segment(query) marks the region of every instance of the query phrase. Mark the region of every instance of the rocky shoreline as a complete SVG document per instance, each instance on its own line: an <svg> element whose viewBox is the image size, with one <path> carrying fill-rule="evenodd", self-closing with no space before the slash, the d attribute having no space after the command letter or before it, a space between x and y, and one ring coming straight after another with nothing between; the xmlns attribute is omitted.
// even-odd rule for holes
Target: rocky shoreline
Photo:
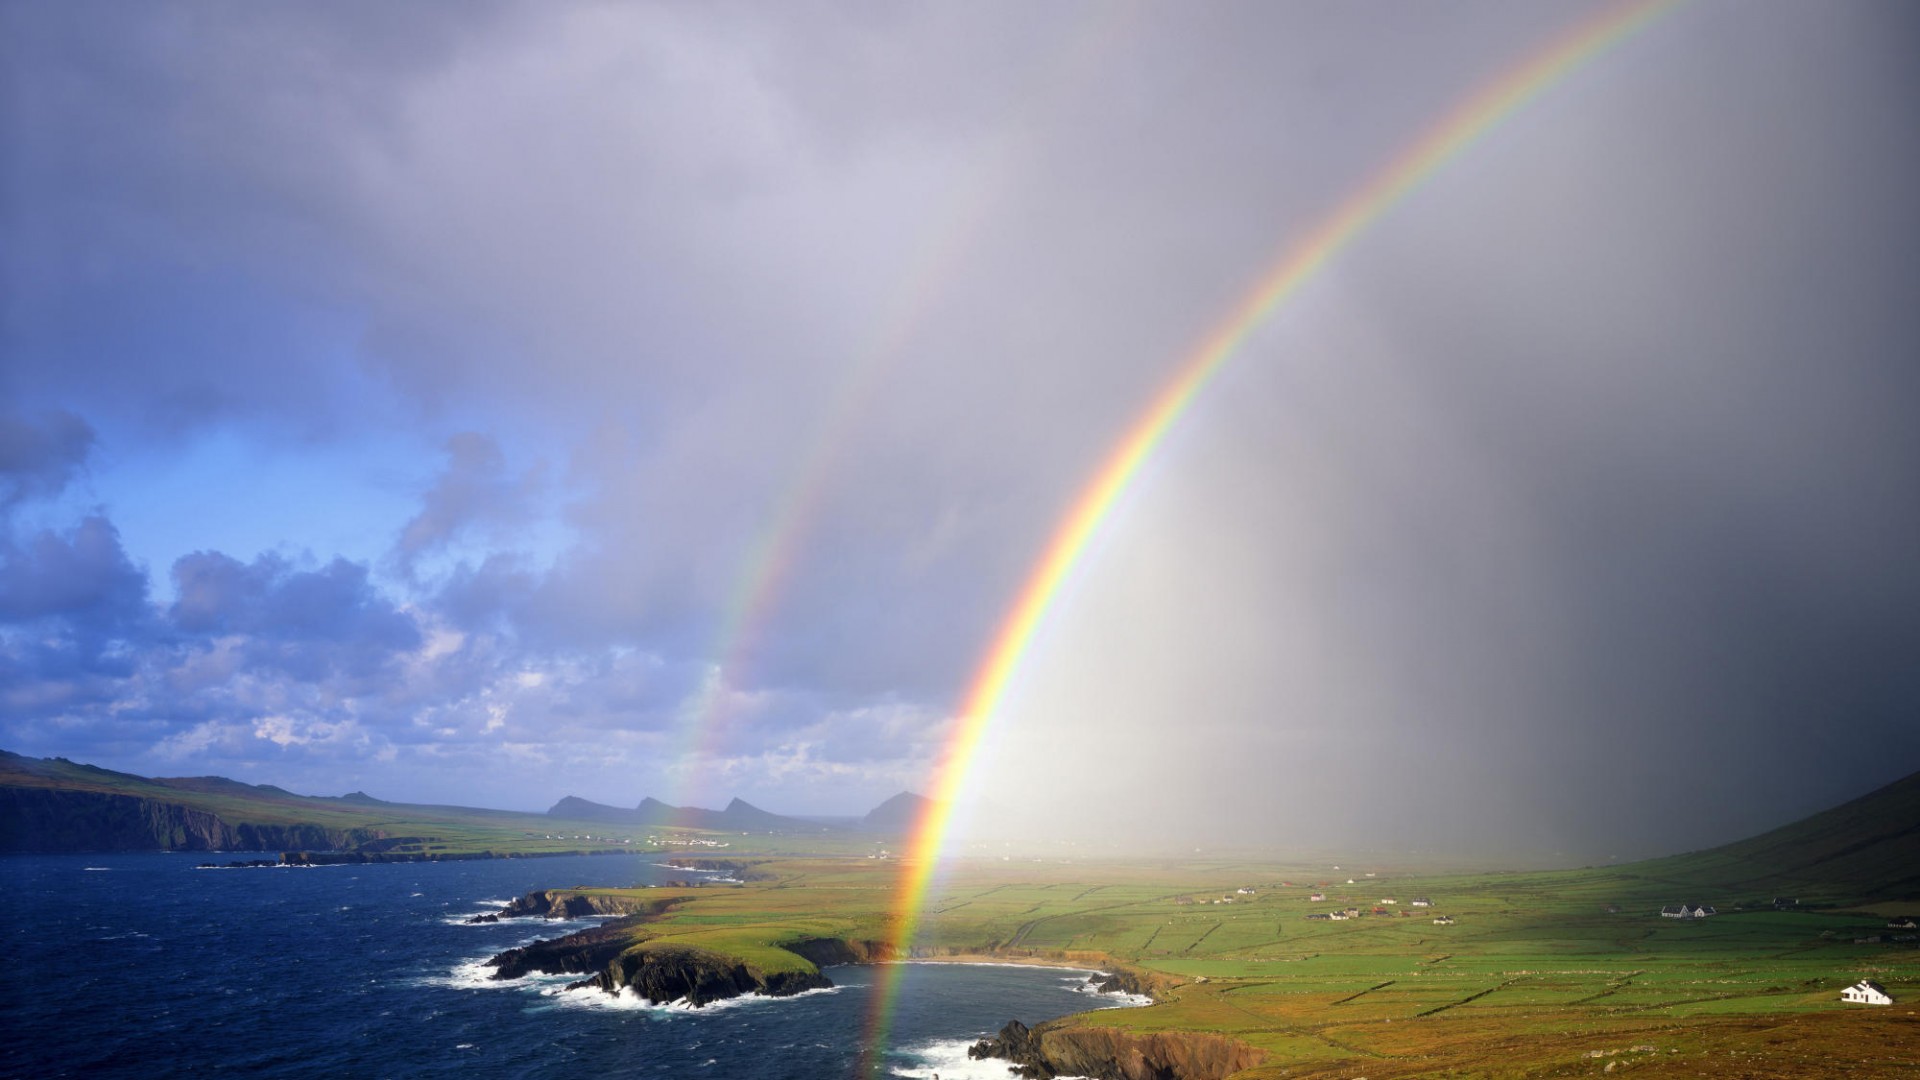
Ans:
<svg viewBox="0 0 1920 1080"><path fill-rule="evenodd" d="M696 1007L747 994L781 997L835 985L820 969L831 965L870 963L890 958L890 949L878 942L815 938L784 943L779 947L794 958L791 967L770 969L714 951L676 943L652 941L643 926L683 902L679 897L637 900L623 897L548 889L516 899L500 912L475 916L470 922L486 922L511 917L572 918L600 915L619 916L612 921L555 938L504 951L487 960L494 980L511 980L531 974L575 974L588 976L568 985L567 989L593 989L609 994L631 993L653 1004L682 1003Z"/></svg>
<svg viewBox="0 0 1920 1080"><path fill-rule="evenodd" d="M864 965L895 961L1036 963L1041 957L962 953L928 956L901 956L886 942L820 937L781 942L777 949L790 955L792 963L770 967L671 940L655 940L645 926L685 901L683 897L637 898L630 895L564 890L539 890L515 899L499 911L472 916L469 923L489 923L511 918L566 919L613 915L611 922L500 952L486 961L494 980L512 980L534 974L586 976L568 985L567 990L590 989L613 995L631 993L653 1004L682 1003L697 1007L746 994L780 997L836 985L820 969L838 965ZM1133 971L1119 968L1091 973L1086 986L1096 993L1154 996L1154 985Z"/></svg>
<svg viewBox="0 0 1920 1080"><path fill-rule="evenodd" d="M1225 1036L1190 1032L1139 1033L1076 1023L1070 1017L1030 1027L1011 1020L996 1036L978 1042L967 1052L972 1059L994 1058L1007 1061L1012 1072L1029 1080L1050 1080L1062 1076L1088 1077L1097 1080L1217 1080L1259 1064L1263 1056L1256 1048Z"/></svg>

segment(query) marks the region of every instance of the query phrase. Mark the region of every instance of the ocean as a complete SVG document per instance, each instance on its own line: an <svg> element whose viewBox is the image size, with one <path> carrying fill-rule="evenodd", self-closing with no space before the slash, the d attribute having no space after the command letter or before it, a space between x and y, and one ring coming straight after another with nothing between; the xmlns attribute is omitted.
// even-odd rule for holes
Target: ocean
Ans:
<svg viewBox="0 0 1920 1080"><path fill-rule="evenodd" d="M568 979L536 977L505 984L484 979L478 962L503 949L578 929L585 921L512 920L471 926L462 920L537 888L648 885L689 874L630 855L302 868L196 869L196 863L262 857L243 853L0 856L6 947L0 970L0 1077L161 1077L217 1074L289 1078L457 1076L463 1078L695 1077L710 1080L816 1080L851 1076L873 994L872 968L829 968L834 988L783 999L745 998L702 1009L650 1006L589 991L561 992ZM1085 992L1083 971L1044 968L908 964L886 1064L894 1077L1008 1078L1004 1062L968 1062L964 1048L1015 1017L1028 1023L1118 1002Z"/></svg>

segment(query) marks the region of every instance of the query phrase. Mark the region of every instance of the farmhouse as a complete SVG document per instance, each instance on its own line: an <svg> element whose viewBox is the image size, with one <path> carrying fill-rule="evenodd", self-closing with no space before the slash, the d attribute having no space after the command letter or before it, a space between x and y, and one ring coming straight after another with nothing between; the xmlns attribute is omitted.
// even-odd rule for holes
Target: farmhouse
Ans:
<svg viewBox="0 0 1920 1080"><path fill-rule="evenodd" d="M1310 894L1309 899L1312 902L1323 902L1325 899L1325 894L1320 892L1317 892Z"/></svg>
<svg viewBox="0 0 1920 1080"><path fill-rule="evenodd" d="M1441 915L1433 918L1432 923L1435 925L1440 925L1445 926L1450 925L1454 925L1455 921L1453 917Z"/></svg>
<svg viewBox="0 0 1920 1080"><path fill-rule="evenodd" d="M1432 901L1426 897L1415 897L1410 900L1410 906L1419 907L1432 907Z"/></svg>
<svg viewBox="0 0 1920 1080"><path fill-rule="evenodd" d="M1920 929L1920 924L1914 916L1895 916L1887 922L1887 929L1904 929L1909 930Z"/></svg>
<svg viewBox="0 0 1920 1080"><path fill-rule="evenodd" d="M1884 1005L1892 1004L1893 1000L1881 986L1869 980L1864 980L1841 991L1841 1000L1845 1002Z"/></svg>
<svg viewBox="0 0 1920 1080"><path fill-rule="evenodd" d="M1772 901L1772 906L1777 910L1787 910L1792 909L1798 906L1798 902L1796 898L1776 897Z"/></svg>
<svg viewBox="0 0 1920 1080"><path fill-rule="evenodd" d="M1716 909L1710 905L1692 905L1683 903L1678 905L1668 905L1662 908L1661 917L1687 919L1704 918L1717 914Z"/></svg>

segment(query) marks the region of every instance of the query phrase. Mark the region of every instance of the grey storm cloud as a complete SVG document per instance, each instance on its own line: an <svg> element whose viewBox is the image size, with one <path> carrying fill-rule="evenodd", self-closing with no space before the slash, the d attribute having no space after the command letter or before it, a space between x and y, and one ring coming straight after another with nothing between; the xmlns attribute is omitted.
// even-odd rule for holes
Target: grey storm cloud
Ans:
<svg viewBox="0 0 1920 1080"><path fill-rule="evenodd" d="M96 438L92 429L81 417L64 410L55 410L38 417L0 411L0 512L5 512L26 499L57 496L79 474Z"/></svg>
<svg viewBox="0 0 1920 1080"><path fill-rule="evenodd" d="M0 572L14 718L91 718L123 746L291 769L311 754L326 781L465 784L535 805L574 780L615 802L667 781L693 702L724 701L715 776L803 796L807 776L864 799L914 782L1050 529L1170 371L1280 254L1455 102L1596 9L1591 5L463 5L227 8L182 4L6 5L6 75L0 498L13 512ZM1493 846L1590 852L1703 842L1850 794L1912 767L1920 474L1913 285L1920 277L1914 13L1894 4L1824 8L1686 4L1530 103L1385 215L1240 351L1144 472L1030 654L978 785L983 806L1170 847L1196 831L1182 791L1234 799L1243 842L1446 844L1468 823ZM171 554L173 597L152 601L104 506L51 518L96 451L95 426L133 456L230 430L276 445L342 446L399 427L445 458L364 560L212 550ZM123 674L67 679L27 623L86 630ZM1120 808L1048 777L1063 756L1117 790L1173 793Z"/></svg>

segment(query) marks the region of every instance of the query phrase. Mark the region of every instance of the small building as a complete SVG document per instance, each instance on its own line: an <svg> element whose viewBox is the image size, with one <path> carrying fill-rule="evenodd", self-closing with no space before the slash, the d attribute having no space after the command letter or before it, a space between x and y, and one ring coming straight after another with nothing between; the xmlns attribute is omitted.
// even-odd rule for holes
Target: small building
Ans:
<svg viewBox="0 0 1920 1080"><path fill-rule="evenodd" d="M1309 913L1304 917L1310 920L1329 920L1333 918L1332 914L1324 913Z"/></svg>
<svg viewBox="0 0 1920 1080"><path fill-rule="evenodd" d="M1409 902L1411 907L1432 907L1432 901L1426 897L1414 897Z"/></svg>
<svg viewBox="0 0 1920 1080"><path fill-rule="evenodd" d="M1772 899L1772 906L1777 910L1789 910L1797 907L1798 903L1796 898L1776 897Z"/></svg>
<svg viewBox="0 0 1920 1080"><path fill-rule="evenodd" d="M1895 916L1886 923L1888 929L1902 929L1909 930L1920 929L1920 922L1913 916Z"/></svg>
<svg viewBox="0 0 1920 1080"><path fill-rule="evenodd" d="M1337 911L1328 914L1326 917L1335 921L1345 921L1353 917L1344 911Z"/></svg>
<svg viewBox="0 0 1920 1080"><path fill-rule="evenodd" d="M1323 902L1326 900L1324 893L1319 892L1310 893L1309 900L1312 902Z"/></svg>
<svg viewBox="0 0 1920 1080"><path fill-rule="evenodd" d="M1390 898L1382 898L1381 903L1385 905L1395 905L1399 902L1396 899L1388 897Z"/></svg>
<svg viewBox="0 0 1920 1080"><path fill-rule="evenodd" d="M1692 919L1709 917L1717 913L1715 908L1710 905L1694 905L1683 903L1678 905L1668 905L1663 907L1660 914L1667 918Z"/></svg>
<svg viewBox="0 0 1920 1080"><path fill-rule="evenodd" d="M1438 915L1431 920L1434 925L1447 926L1454 925L1455 921L1453 917L1442 915Z"/></svg>
<svg viewBox="0 0 1920 1080"><path fill-rule="evenodd" d="M1843 1002L1883 1005L1891 1005L1894 1001L1879 984L1863 979L1858 983L1843 990L1840 996Z"/></svg>

